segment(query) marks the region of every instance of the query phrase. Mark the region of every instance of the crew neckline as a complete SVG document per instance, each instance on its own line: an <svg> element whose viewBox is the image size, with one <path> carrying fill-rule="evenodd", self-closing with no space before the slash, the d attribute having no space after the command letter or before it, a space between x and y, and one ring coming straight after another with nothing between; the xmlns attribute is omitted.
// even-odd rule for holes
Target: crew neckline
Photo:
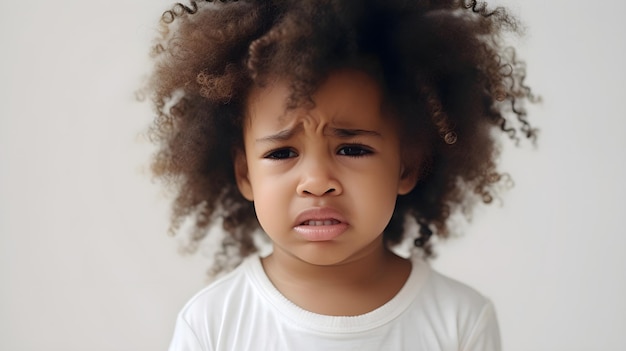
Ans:
<svg viewBox="0 0 626 351"><path fill-rule="evenodd" d="M330 333L354 333L367 331L381 326L400 316L418 296L424 283L430 274L430 268L428 264L419 258L411 258L412 267L409 276L403 286L393 298L381 306L367 313L355 316L333 316L320 314L303 309L285 297L273 284L265 272L259 254L247 258L243 265L247 275L260 293L273 307L277 312L283 315L293 323L302 327L319 332Z"/></svg>

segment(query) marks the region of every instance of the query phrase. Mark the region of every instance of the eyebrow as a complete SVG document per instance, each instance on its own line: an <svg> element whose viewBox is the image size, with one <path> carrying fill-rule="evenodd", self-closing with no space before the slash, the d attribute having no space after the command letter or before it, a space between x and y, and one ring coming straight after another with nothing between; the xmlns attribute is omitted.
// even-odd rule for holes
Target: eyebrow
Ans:
<svg viewBox="0 0 626 351"><path fill-rule="evenodd" d="M279 142L289 140L294 135L298 132L304 128L301 126L303 125L299 124L293 128L286 129L278 132L278 133L256 139L256 142Z"/></svg>
<svg viewBox="0 0 626 351"><path fill-rule="evenodd" d="M342 138L348 138L356 136L373 136L380 137L383 136L379 133L375 131L366 130L358 129L336 128L331 128L331 134L337 137Z"/></svg>
<svg viewBox="0 0 626 351"><path fill-rule="evenodd" d="M368 136L383 137L379 132L373 131L360 129L338 128L330 128L330 135L340 138L344 139L353 137L358 136ZM277 132L279 133L274 134L264 137L256 139L256 142L277 142L286 141L293 137L297 133L303 129L302 125L300 124L295 127Z"/></svg>

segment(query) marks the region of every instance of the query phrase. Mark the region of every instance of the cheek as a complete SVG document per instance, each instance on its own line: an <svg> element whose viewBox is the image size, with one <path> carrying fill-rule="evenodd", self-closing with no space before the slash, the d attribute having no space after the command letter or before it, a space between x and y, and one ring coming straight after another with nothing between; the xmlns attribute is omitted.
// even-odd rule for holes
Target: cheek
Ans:
<svg viewBox="0 0 626 351"><path fill-rule="evenodd" d="M397 195L397 187L394 182L390 182L384 183L379 183L375 184L366 191L366 197L363 201L368 204L374 204L370 206L372 211L375 211L388 214L391 216L395 206Z"/></svg>
<svg viewBox="0 0 626 351"><path fill-rule="evenodd" d="M272 228L278 226L287 215L286 211L288 210L289 206L288 190L286 186L280 186L281 182L276 179L262 182L257 182L253 184L255 197L254 204L256 215L261 226L266 232L272 232Z"/></svg>
<svg viewBox="0 0 626 351"><path fill-rule="evenodd" d="M396 204L398 185L398 177L393 177L386 173L380 174L380 173L359 184L352 183L353 188L352 191L357 193L354 197L355 203L361 213L361 217L371 225L382 230L386 226L392 215Z"/></svg>

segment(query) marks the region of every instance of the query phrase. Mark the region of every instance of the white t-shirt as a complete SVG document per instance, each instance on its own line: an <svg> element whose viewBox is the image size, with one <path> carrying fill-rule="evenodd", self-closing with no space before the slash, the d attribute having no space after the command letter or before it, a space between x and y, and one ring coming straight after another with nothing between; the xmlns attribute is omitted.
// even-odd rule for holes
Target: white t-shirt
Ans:
<svg viewBox="0 0 626 351"><path fill-rule="evenodd" d="M500 351L499 331L495 313L491 302L469 287L436 272L422 260L414 259L409 279L395 297L382 306L368 313L357 316L326 316L306 311L285 298L272 284L263 269L259 256L255 255L246 259L237 269L208 286L193 297L185 306L178 317L170 351L223 350L342 350L374 351L387 350L419 350L430 351L445 350Z"/></svg>

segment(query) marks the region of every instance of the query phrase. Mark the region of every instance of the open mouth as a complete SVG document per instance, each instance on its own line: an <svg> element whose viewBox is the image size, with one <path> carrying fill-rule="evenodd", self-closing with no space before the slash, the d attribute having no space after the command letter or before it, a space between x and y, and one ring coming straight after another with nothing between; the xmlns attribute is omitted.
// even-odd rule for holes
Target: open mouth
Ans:
<svg viewBox="0 0 626 351"><path fill-rule="evenodd" d="M341 223L337 220L333 219L330 219L326 220L309 220L302 223L301 225L312 226L324 226L335 225Z"/></svg>

